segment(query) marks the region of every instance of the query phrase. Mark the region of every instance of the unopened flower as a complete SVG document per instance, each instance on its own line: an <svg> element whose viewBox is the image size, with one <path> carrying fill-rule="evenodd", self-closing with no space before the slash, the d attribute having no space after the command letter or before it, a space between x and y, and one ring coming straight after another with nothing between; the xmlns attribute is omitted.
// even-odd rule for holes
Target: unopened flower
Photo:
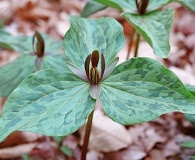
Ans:
<svg viewBox="0 0 195 160"><path fill-rule="evenodd" d="M101 92L101 90L100 83L110 75L114 69L118 61L118 57L116 58L107 65L106 66L104 56L102 53L101 56L98 50L94 50L92 53L87 56L84 64L85 68L85 71L68 62L67 61L67 66L68 66L70 70L83 80L89 83L90 83L90 94L92 98L97 99L99 96ZM99 63L100 61L100 65Z"/></svg>

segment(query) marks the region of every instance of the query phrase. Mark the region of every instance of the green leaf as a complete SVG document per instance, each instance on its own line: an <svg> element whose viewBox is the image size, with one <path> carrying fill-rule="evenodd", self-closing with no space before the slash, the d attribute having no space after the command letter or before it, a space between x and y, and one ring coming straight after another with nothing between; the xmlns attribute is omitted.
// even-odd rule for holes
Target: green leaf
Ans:
<svg viewBox="0 0 195 160"><path fill-rule="evenodd" d="M159 1L155 0L149 0L149 4L147 8L147 12L150 12L158 9L164 6L173 1L174 0L157 0Z"/></svg>
<svg viewBox="0 0 195 160"><path fill-rule="evenodd" d="M191 122L191 124L195 125L195 114L185 114L186 119L190 122Z"/></svg>
<svg viewBox="0 0 195 160"><path fill-rule="evenodd" d="M195 114L185 114L186 119L194 125L195 125ZM186 85L185 86L190 93L195 97L195 86L188 84Z"/></svg>
<svg viewBox="0 0 195 160"><path fill-rule="evenodd" d="M136 6L135 1L129 0L119 0L121 1L115 0L94 0L109 7L115 8L121 10L125 12L136 13L137 13L137 9Z"/></svg>
<svg viewBox="0 0 195 160"><path fill-rule="evenodd" d="M126 5L124 4L128 5L127 2L123 1L125 0L120 0L120 2L118 1L117 3L117 0L95 0L95 1L100 3L106 6L118 9L120 10L124 8L123 7Z"/></svg>
<svg viewBox="0 0 195 160"><path fill-rule="evenodd" d="M54 136L52 137L55 142L59 145L60 145L62 141L65 137L66 136Z"/></svg>
<svg viewBox="0 0 195 160"><path fill-rule="evenodd" d="M33 52L32 40L32 36L14 36L3 30L0 30L0 46L3 47L7 49L11 49L21 54L32 54ZM63 52L62 47L63 49L63 45L62 41L59 41L55 40L46 34L42 33L43 38L45 41L45 50L46 54L62 54Z"/></svg>
<svg viewBox="0 0 195 160"><path fill-rule="evenodd" d="M12 62L2 67L0 67L0 77L2 77L2 80L0 82L0 96L7 97L19 84L23 79L29 75L34 71L42 69L52 69L59 70L65 72L71 72L66 65L66 60L67 60L64 54L62 49L63 45L62 41L57 41L45 34L43 34L43 38L44 38L46 42L45 45L45 54L42 58L36 59L36 55L34 53L32 43L32 37L24 36L18 36L16 37L2 30L0 30L0 46L7 49L11 49L21 53L22 54L19 58ZM36 63L38 60L39 64L37 65Z"/></svg>
<svg viewBox="0 0 195 160"><path fill-rule="evenodd" d="M63 41L60 40L56 40L52 38L53 37L47 35L47 34L42 33L43 38L45 41L45 51L46 53L44 54L49 55L60 55L64 54L63 47Z"/></svg>
<svg viewBox="0 0 195 160"><path fill-rule="evenodd" d="M193 0L176 0L176 1L189 8L190 10L195 11L195 1Z"/></svg>
<svg viewBox="0 0 195 160"><path fill-rule="evenodd" d="M118 9L122 10L123 12L132 13L137 13L137 10L135 0L119 0L121 1L117 0L94 0L96 1L107 6ZM172 1L173 0L150 0L147 8L147 13L148 13L164 6Z"/></svg>
<svg viewBox="0 0 195 160"><path fill-rule="evenodd" d="M93 0L89 0L82 11L81 16L82 17L87 17L93 14L106 8L106 6L99 3Z"/></svg>
<svg viewBox="0 0 195 160"><path fill-rule="evenodd" d="M195 97L195 86L188 84L185 85L185 86L190 93Z"/></svg>
<svg viewBox="0 0 195 160"><path fill-rule="evenodd" d="M71 24L70 28L66 34L64 39L64 43L65 53L69 59L67 60L71 63L76 66L84 70L84 63L87 56L93 52L91 51L97 50L101 53L103 53L105 58L106 64L107 64L113 60L118 52L123 48L125 39L124 38L123 29L121 25L115 20L112 18L87 19L85 19L74 16L70 17L70 19Z"/></svg>
<svg viewBox="0 0 195 160"><path fill-rule="evenodd" d="M185 114L186 119L194 125L195 125L195 114ZM186 85L185 86L190 93L195 97L195 86L188 84Z"/></svg>
<svg viewBox="0 0 195 160"><path fill-rule="evenodd" d="M10 49L15 51L21 54L29 54L29 52L32 53L32 37L22 36L14 36L3 30L0 30L0 46L6 49Z"/></svg>
<svg viewBox="0 0 195 160"><path fill-rule="evenodd" d="M66 63L67 59L64 55L58 54L60 55L47 55L44 57L43 58L41 69L52 69L60 71L67 72L71 73L71 72L67 66Z"/></svg>
<svg viewBox="0 0 195 160"><path fill-rule="evenodd" d="M167 10L152 12L143 16L133 14L125 13L122 14L135 28L138 33L143 36L146 41L153 47L155 55L159 57L164 58L168 57L170 51L169 38L170 31L171 25L173 21L173 17L174 11L173 9L165 9Z"/></svg>
<svg viewBox="0 0 195 160"><path fill-rule="evenodd" d="M152 120L165 113L175 111L179 111L185 113L190 113L195 114L195 109L194 105L195 103L195 99L186 89L181 82L174 73L167 69L161 64L159 62L149 58L134 58L128 61L127 61L116 67L110 76L101 83L101 91L100 100L103 108L107 115L115 121L122 124L134 124L148 121Z"/></svg>
<svg viewBox="0 0 195 160"><path fill-rule="evenodd" d="M63 153L69 157L72 157L73 153L71 149L65 146L61 146L60 149Z"/></svg>
<svg viewBox="0 0 195 160"><path fill-rule="evenodd" d="M71 72L68 68L66 64L67 59L64 53L63 48L63 42L61 41L56 40L45 34L42 34L43 37L45 41L45 54L42 61L41 69L52 69L65 72Z"/></svg>
<svg viewBox="0 0 195 160"><path fill-rule="evenodd" d="M195 148L195 140L190 140L185 142L184 142L179 145L182 147L191 148Z"/></svg>
<svg viewBox="0 0 195 160"><path fill-rule="evenodd" d="M83 81L75 75L63 72L64 73L53 70L43 70L35 73L27 77L12 93L9 97L5 104L0 117L0 141L4 140L10 133L16 130L26 131L39 133L44 134L50 136L64 136L70 134L74 132L85 123L85 121L88 116L94 108L95 102L89 95L89 84Z"/></svg>
<svg viewBox="0 0 195 160"><path fill-rule="evenodd" d="M2 67L0 67L0 78L1 76L0 85L0 96L2 97L6 97L19 85L22 80L33 72L35 68L34 63L35 65L35 59L36 57L32 55L26 55L18 58L12 62Z"/></svg>
<svg viewBox="0 0 195 160"><path fill-rule="evenodd" d="M24 160L31 160L29 155L27 154L23 154L22 157Z"/></svg>

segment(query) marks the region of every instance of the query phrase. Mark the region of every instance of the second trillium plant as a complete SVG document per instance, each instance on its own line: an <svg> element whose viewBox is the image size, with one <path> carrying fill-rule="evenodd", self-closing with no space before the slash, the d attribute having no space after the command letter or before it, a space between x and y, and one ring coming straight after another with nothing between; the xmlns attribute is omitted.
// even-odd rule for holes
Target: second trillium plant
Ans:
<svg viewBox="0 0 195 160"><path fill-rule="evenodd" d="M122 124L128 125L152 120L165 113L173 111L179 111L185 113L195 114L195 98L185 87L175 74L170 71L157 61L149 58L133 58L117 66L118 59L115 55L123 48L125 40L122 26L113 18L86 19L73 16L70 19L71 26L64 38L64 43L65 53L67 57L67 65L72 72L67 69L62 72L54 70L43 70L30 75L12 92L7 101L0 116L0 141L2 141L12 132L16 130L35 132L51 136L62 136L70 134L74 132L85 123L86 118L93 112L96 100L100 99L102 107L106 114L115 121Z"/></svg>

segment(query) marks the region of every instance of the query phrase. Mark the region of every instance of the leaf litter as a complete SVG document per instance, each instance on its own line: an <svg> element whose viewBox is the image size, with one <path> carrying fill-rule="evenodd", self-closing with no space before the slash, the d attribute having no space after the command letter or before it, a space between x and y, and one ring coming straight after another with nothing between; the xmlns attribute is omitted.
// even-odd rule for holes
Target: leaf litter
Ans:
<svg viewBox="0 0 195 160"><path fill-rule="evenodd" d="M154 121L132 126L124 126L116 124L106 117L97 105L96 117L94 121L87 159L90 160L155 160L177 160L175 159L189 160L191 155L195 155L195 150L182 148L178 145L183 141L194 139L195 127L188 122L181 113L170 113L162 116ZM73 0L69 1L57 0L40 1L36 0L21 0L19 4L17 0L8 1L6 0L0 0L0 17L5 29L16 36L21 34L32 35L36 29L41 32L45 32L58 39L62 39L69 26L68 15L79 15L87 0ZM0 159L23 159L22 155L26 153L33 159L47 159L58 160L63 159L72 160L79 159L81 151L81 142L83 135L83 127L77 132L62 139L61 146L66 146L72 150L72 157L63 154L59 147L54 141L52 137L48 137L32 133L20 132L15 132L2 143L0 143ZM175 21L170 40L172 48L171 54L168 59L163 60L164 64L172 69L182 80L185 83L195 84L195 38L194 22L194 14L178 4L176 7ZM126 24L125 20L119 15L119 12L113 9L107 9L90 17L110 16L117 19L123 25L127 39L132 28L130 25ZM16 58L18 54L5 50L0 50L0 67ZM139 56L149 56L144 53L152 53L152 51L142 39L139 52ZM128 42L125 48L119 54L120 62L125 60L128 48ZM0 102L0 111L6 99L1 97ZM148 57L156 58L152 54ZM131 56L133 51L132 49Z"/></svg>

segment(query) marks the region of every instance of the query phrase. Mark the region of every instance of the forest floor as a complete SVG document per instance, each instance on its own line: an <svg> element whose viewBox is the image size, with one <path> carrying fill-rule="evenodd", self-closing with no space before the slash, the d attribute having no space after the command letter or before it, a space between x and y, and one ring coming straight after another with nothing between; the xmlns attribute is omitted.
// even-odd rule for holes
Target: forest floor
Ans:
<svg viewBox="0 0 195 160"><path fill-rule="evenodd" d="M185 118L183 114L177 112L165 114L153 121L131 126L124 126L116 123L109 119L103 112L98 102L97 104L93 124L87 159L90 160L190 160L190 156L195 155L195 149L182 148L179 144L187 140L195 139L195 126L192 126ZM0 23L2 23L4 29L14 35L33 35L36 30L47 33L57 39L62 39L69 27L69 23L68 16L75 15L79 16L86 2L86 0L26 0L0 0ZM61 144L65 149L64 154L60 149L55 139L59 137L48 137L38 134L23 132L13 132L4 142L0 143L0 159L4 160L8 159L17 160L27 159L34 160L79 160L81 152L81 146L84 130L84 126L73 134L68 136L64 137ZM163 60L155 57L151 48L142 38L141 41L138 56L144 56L154 58L162 62L167 67L173 71L184 83L195 84L195 14L178 4L172 4L167 7L175 7L175 12L174 23L172 28L170 37L171 51L169 58ZM123 50L118 54L121 63L126 60L128 49L128 42L132 29L125 19L120 16L120 12L110 8L90 16L97 18L97 17L108 16L116 18L123 26L127 42ZM15 59L19 54L5 50L0 50L0 67ZM0 112L6 99L0 97ZM133 55L133 48L130 54ZM132 43L134 47L135 42Z"/></svg>

